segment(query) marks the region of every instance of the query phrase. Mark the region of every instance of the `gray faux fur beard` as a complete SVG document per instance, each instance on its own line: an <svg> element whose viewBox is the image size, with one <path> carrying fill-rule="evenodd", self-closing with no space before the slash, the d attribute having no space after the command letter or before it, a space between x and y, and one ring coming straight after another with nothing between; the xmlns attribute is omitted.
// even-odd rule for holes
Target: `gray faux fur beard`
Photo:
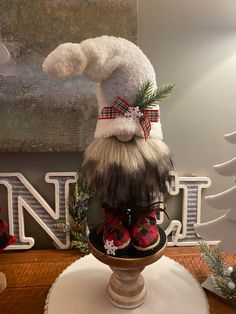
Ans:
<svg viewBox="0 0 236 314"><path fill-rule="evenodd" d="M167 192L166 181L169 181L169 172L173 170L173 166L169 150L163 141L156 139L150 138L146 140L140 137L135 137L130 141L125 143L120 141L114 137L101 139L94 139L85 152L85 158L82 166L82 170L84 174L85 182L88 188L93 191L100 197L102 201L108 204L112 207L116 207L129 202L137 204L137 200L144 200L149 203L158 197L164 196Z"/></svg>

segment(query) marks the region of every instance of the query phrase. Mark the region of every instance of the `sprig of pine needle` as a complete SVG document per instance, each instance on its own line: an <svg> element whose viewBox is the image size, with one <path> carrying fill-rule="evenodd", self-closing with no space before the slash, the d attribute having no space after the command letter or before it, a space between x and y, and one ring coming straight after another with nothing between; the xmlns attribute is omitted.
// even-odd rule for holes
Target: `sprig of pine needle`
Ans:
<svg viewBox="0 0 236 314"><path fill-rule="evenodd" d="M223 277L225 275L227 267L227 264L223 256L222 255L222 251L217 248L211 249L208 244L204 241L200 241L199 244L199 248L203 258L204 259L211 270L214 276L221 276Z"/></svg>
<svg viewBox="0 0 236 314"><path fill-rule="evenodd" d="M75 248L79 250L83 255L89 254L88 237L87 231L88 229L87 220L87 216L86 212L87 212L89 206L89 202L92 195L86 188L84 183L84 179L82 175L83 174L79 174L77 178L75 186L74 191L70 196L69 205L69 221L67 225L64 221L59 221L55 226L64 232L68 232L70 235L71 248Z"/></svg>
<svg viewBox="0 0 236 314"><path fill-rule="evenodd" d="M231 289L228 285L229 282L232 282L232 279L229 274L227 270L227 264L225 259L222 254L221 250L217 248L212 248L204 241L200 241L199 244L199 248L203 258L211 270L212 272L212 280L215 288L217 292L228 300L232 301L235 305L236 303L236 291L235 289Z"/></svg>
<svg viewBox="0 0 236 314"><path fill-rule="evenodd" d="M152 108L156 103L161 101L166 98L170 95L174 88L174 84L171 83L158 87L155 91L153 87L153 83L149 81L148 81L147 82L143 84L138 93L134 102L134 106L138 106L141 109Z"/></svg>
<svg viewBox="0 0 236 314"><path fill-rule="evenodd" d="M236 291L235 289L233 290L228 287L228 283L232 280L229 279L229 277L225 277L217 276L218 277L214 277L213 280L215 287L218 293L223 295L226 299L231 300L235 303L236 301Z"/></svg>

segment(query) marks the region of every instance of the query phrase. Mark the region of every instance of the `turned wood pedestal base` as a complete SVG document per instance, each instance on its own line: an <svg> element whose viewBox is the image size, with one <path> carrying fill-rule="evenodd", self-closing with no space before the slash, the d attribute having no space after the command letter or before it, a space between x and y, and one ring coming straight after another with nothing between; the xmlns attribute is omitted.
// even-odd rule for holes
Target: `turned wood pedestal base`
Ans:
<svg viewBox="0 0 236 314"><path fill-rule="evenodd" d="M178 314L209 314L207 302L205 298L204 293L200 286L192 276L185 268L168 257L164 256L154 263L145 268L142 273L146 283L147 293L145 300L142 305L132 309L132 308L127 309L114 306L106 296L106 290L111 274L110 268L105 264L99 261L91 254L88 256L81 258L62 272L49 291L47 299L45 303L45 314L117 314L169 314L173 313Z"/></svg>
<svg viewBox="0 0 236 314"><path fill-rule="evenodd" d="M89 240L90 249L93 255L100 261L110 267L113 272L110 278L107 289L107 296L110 302L116 306L121 308L128 309L136 308L144 302L147 292L144 278L141 273L147 265L149 265L157 261L164 253L166 245L166 236L164 231L159 227L160 238L160 242L154 249L146 252L138 251L131 247L119 257L107 255L104 249L101 234L97 234L95 230L91 232Z"/></svg>
<svg viewBox="0 0 236 314"><path fill-rule="evenodd" d="M121 308L135 308L141 305L144 301L147 291L143 276L142 277L141 273L144 267L140 268L135 268L131 269L129 268L125 268L111 267L113 274L111 275L109 283L107 289L107 296L111 303Z"/></svg>

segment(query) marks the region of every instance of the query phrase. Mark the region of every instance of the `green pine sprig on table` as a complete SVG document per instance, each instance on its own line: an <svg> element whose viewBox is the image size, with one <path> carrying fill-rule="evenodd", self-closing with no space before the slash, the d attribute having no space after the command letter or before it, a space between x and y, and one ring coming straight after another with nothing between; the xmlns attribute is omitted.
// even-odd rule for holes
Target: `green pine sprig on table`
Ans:
<svg viewBox="0 0 236 314"><path fill-rule="evenodd" d="M174 88L174 84L171 83L161 86L154 90L153 83L149 81L147 81L147 82L143 84L138 93L134 102L134 106L136 107L136 106L140 108L140 109L144 109L151 108L156 105L156 103L161 101L168 97L170 95Z"/></svg>
<svg viewBox="0 0 236 314"><path fill-rule="evenodd" d="M202 255L202 257L209 267L212 272L212 278L216 291L227 299L236 302L236 289L231 289L228 285L229 282L232 282L232 280L229 273L227 269L227 264L221 250L217 248L212 248L204 241L200 241L199 244L199 248Z"/></svg>
<svg viewBox="0 0 236 314"><path fill-rule="evenodd" d="M217 276L213 278L214 285L219 294L223 295L226 299L231 300L234 302L236 302L236 291L235 289L233 290L228 287L228 284L230 281L229 277L226 276L226 277Z"/></svg>
<svg viewBox="0 0 236 314"><path fill-rule="evenodd" d="M207 264L211 270L214 276L224 276L226 272L227 268L227 265L225 260L223 256L222 255L222 251L217 248L211 249L209 245L204 241L200 241L199 244L200 251L204 260L205 260Z"/></svg>

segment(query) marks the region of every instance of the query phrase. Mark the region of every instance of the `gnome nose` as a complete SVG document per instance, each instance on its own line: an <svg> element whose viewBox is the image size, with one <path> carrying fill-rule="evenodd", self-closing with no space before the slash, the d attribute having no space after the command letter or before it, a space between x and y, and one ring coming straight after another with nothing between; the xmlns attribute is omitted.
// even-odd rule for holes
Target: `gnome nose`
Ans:
<svg viewBox="0 0 236 314"><path fill-rule="evenodd" d="M124 142L128 142L128 141L132 140L133 136L134 138L134 133L132 132L128 133L125 133L117 135L116 137L119 141Z"/></svg>

